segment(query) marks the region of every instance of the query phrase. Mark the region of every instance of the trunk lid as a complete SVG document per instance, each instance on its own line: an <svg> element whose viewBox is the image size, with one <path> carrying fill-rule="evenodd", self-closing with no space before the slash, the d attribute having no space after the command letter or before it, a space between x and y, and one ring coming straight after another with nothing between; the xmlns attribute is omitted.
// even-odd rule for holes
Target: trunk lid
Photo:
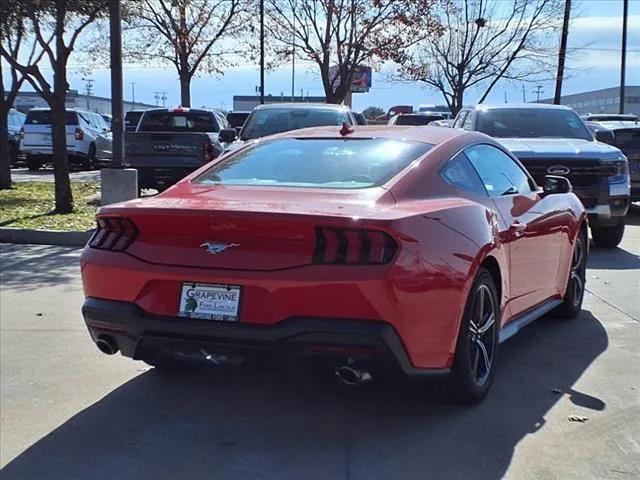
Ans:
<svg viewBox="0 0 640 480"><path fill-rule="evenodd" d="M355 192L317 189L198 186L185 182L156 197L142 201L136 200L104 209L100 213L127 216L141 232L126 252L147 262L175 266L256 271L270 271L307 265L312 262L316 240L316 227L337 225L355 227L353 219L371 217L374 212L393 207L395 203L390 193L382 188L372 188Z"/></svg>

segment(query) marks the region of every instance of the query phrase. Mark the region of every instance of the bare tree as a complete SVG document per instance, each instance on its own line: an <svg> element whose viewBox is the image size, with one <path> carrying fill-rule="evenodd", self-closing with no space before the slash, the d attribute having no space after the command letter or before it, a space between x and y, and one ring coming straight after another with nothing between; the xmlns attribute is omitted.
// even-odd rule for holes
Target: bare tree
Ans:
<svg viewBox="0 0 640 480"><path fill-rule="evenodd" d="M125 56L137 61L151 61L171 64L176 68L180 82L181 92L181 105L187 107L191 106L190 85L193 77L200 71L208 73L223 73L223 68L233 63L233 56L241 52L235 39L241 35L247 25L247 0L130 0L125 5L128 20L126 29Z"/></svg>
<svg viewBox="0 0 640 480"><path fill-rule="evenodd" d="M441 33L440 25L435 16L431 14L440 0L267 0L265 6L270 35L276 41L269 44L277 61L289 58L295 53L297 57L313 62L318 68L328 103L342 103L350 89L354 74L360 65L374 66L389 60L404 62L407 50L421 40L433 39Z"/></svg>
<svg viewBox="0 0 640 480"><path fill-rule="evenodd" d="M406 80L423 82L441 93L454 116L463 105L465 93L470 87L478 88L482 92L479 102L483 102L497 82L502 79L533 81L548 77L553 68L557 46L557 35L563 6L561 0L462 0L444 7L441 16L441 21L445 28L445 35L434 41L421 42L411 53L401 67L397 77Z"/></svg>
<svg viewBox="0 0 640 480"><path fill-rule="evenodd" d="M47 59L53 72L53 87L41 70L38 62L30 62L13 55L4 45L0 45L0 53L10 66L21 75L45 100L51 109L52 115L52 143L55 185L55 213L69 213L73 211L73 200L69 176L66 139L66 115L65 106L68 87L67 76L67 63L81 33L102 14L106 11L107 0L21 0L13 2L19 16L23 17L28 25L29 31L42 51L41 57Z"/></svg>

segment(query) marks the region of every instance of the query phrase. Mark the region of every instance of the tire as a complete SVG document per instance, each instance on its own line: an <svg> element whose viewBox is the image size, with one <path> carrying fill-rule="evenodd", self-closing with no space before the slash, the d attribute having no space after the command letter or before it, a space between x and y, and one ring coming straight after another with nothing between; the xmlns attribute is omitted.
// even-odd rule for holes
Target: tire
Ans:
<svg viewBox="0 0 640 480"><path fill-rule="evenodd" d="M594 245L601 248L616 248L622 240L625 228L625 223L624 218L620 218L614 226L592 226L591 229Z"/></svg>
<svg viewBox="0 0 640 480"><path fill-rule="evenodd" d="M585 231L581 231L575 241L570 269L570 273L563 299L563 303L554 309L552 313L555 317L574 318L580 314L584 297L586 281L586 268L588 253L588 238Z"/></svg>
<svg viewBox="0 0 640 480"><path fill-rule="evenodd" d="M27 167L29 171L38 171L42 166L42 162L34 157L33 155L27 155L26 157L26 161Z"/></svg>
<svg viewBox="0 0 640 480"><path fill-rule="evenodd" d="M466 304L456 346L456 351L452 369L448 379L448 399L457 403L468 404L476 404L486 396L493 380L498 346L500 318L500 306L496 287L492 276L486 269L480 268L472 285Z"/></svg>

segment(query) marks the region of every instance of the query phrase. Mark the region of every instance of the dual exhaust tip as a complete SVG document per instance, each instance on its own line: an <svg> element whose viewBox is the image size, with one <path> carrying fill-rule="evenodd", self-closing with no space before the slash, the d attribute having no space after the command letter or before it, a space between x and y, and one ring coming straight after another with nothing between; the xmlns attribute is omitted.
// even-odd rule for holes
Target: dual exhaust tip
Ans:
<svg viewBox="0 0 640 480"><path fill-rule="evenodd" d="M344 383L348 385L353 386L363 383L371 381L372 377L370 373L366 370L351 366L346 365L336 368L334 372L337 377Z"/></svg>
<svg viewBox="0 0 640 480"><path fill-rule="evenodd" d="M117 343L113 337L106 335L102 335L97 339L96 344L97 348L103 353L107 355L112 355L116 354L119 350Z"/></svg>

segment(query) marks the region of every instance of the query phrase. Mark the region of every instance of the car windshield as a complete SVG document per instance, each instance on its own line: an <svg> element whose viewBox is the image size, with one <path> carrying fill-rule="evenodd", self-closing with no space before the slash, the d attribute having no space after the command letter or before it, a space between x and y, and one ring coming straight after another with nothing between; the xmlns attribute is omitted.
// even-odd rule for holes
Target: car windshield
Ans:
<svg viewBox="0 0 640 480"><path fill-rule="evenodd" d="M25 124L30 125L52 125L52 114L50 110L32 110L28 112L25 122ZM66 125L78 125L78 118L76 112L66 111Z"/></svg>
<svg viewBox="0 0 640 480"><path fill-rule="evenodd" d="M142 117L137 131L145 132L218 132L218 125L214 122L213 117L209 112L185 111L147 111Z"/></svg>
<svg viewBox="0 0 640 480"><path fill-rule="evenodd" d="M242 127L244 123L249 115L249 112L231 112L226 115L227 120L232 127Z"/></svg>
<svg viewBox="0 0 640 480"><path fill-rule="evenodd" d="M620 129L614 130L615 138L613 144L617 147L624 151L627 150L640 150L640 128L635 129Z"/></svg>
<svg viewBox="0 0 640 480"><path fill-rule="evenodd" d="M503 138L564 138L592 140L592 136L583 122L573 111L561 109L515 108L500 108L496 109L482 110L477 112L478 117L477 130L494 137Z"/></svg>
<svg viewBox="0 0 640 480"><path fill-rule="evenodd" d="M341 125L349 120L346 113L341 110L326 108L303 108L299 107L289 108L279 108L259 109L251 113L244 126L241 133L241 139L244 140L254 139L270 135L303 128L322 126Z"/></svg>
<svg viewBox="0 0 640 480"><path fill-rule="evenodd" d="M209 184L331 188L347 189L372 187L383 184L397 174L413 161L427 152L433 145L423 143L392 139L304 139L286 138L259 143L228 157L215 165L195 180L196 183Z"/></svg>

